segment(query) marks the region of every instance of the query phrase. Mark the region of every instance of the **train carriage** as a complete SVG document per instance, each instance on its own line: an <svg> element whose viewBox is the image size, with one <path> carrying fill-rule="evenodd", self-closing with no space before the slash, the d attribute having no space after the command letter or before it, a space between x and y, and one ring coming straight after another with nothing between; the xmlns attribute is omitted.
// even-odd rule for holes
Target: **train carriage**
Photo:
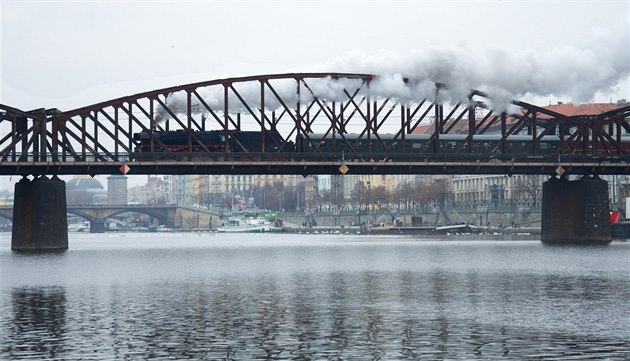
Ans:
<svg viewBox="0 0 630 361"><path fill-rule="evenodd" d="M315 133L301 134L295 138L295 142L286 140L277 130L259 131L243 131L229 130L226 137L225 130L196 131L189 135L184 129L173 131L154 131L152 141L150 133L144 132L134 134L134 139L137 143L136 153L188 153L190 148L195 153L219 153L248 154L255 159L262 159L260 155L274 153L293 154L300 153L305 160L313 159L316 153L319 160L373 160L384 161L467 160L483 161L527 159L535 157L549 160L559 154L575 157L585 154L596 154L603 158L617 152L599 142L595 151L590 148L584 151L579 140L564 140L562 150L559 135L544 135L534 143L532 135L517 134L508 136L503 142L501 134L476 134L469 140L467 134L440 134L437 140L430 134L407 134L403 140L401 136L392 134L371 135L350 133ZM623 135L621 153L630 152L630 136Z"/></svg>
<svg viewBox="0 0 630 361"><path fill-rule="evenodd" d="M189 134L186 130L175 130L173 131L155 131L151 134L146 131L134 134L134 139L137 144L135 151L135 159L168 159L173 158L182 160L182 154L194 153L195 158L203 157L204 152L211 158L213 154L222 153L265 153L294 152L295 148L293 142L286 142L276 130L270 130L263 133L259 131L240 131L230 130L227 133L223 130L195 131ZM157 153L151 158L150 153ZM165 153L173 153L169 157Z"/></svg>

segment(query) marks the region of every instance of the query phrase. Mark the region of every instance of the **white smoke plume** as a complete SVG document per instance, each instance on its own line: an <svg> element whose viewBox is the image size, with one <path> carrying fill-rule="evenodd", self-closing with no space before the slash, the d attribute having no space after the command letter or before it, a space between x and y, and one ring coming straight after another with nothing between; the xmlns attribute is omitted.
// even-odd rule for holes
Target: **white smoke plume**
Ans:
<svg viewBox="0 0 630 361"><path fill-rule="evenodd" d="M297 83L295 79L281 79L269 81L278 96L265 85L265 94L264 105L265 111L281 110L283 106L279 99L290 109L294 108L299 101L305 107L316 97L321 100L332 101L349 100L343 89L350 91L361 88L363 81L359 79L341 79L335 80L327 77L325 78L310 78L306 80L306 85L302 84L298 100ZM234 82L228 92L228 112L232 114L237 113L248 114L250 110L256 115L262 106L261 101L261 84L255 80L247 82ZM224 109L224 85L218 85L196 89L205 103L215 112L222 113ZM184 114L187 110L187 94L185 90L167 95L166 105L173 113ZM192 96L193 112L206 112L204 105ZM160 122L170 117L163 107L158 107L156 117ZM367 88L361 93L366 95Z"/></svg>
<svg viewBox="0 0 630 361"><path fill-rule="evenodd" d="M620 30L593 30L590 36L574 46L559 47L552 50L536 50L514 51L496 47L481 51L468 47L430 49L403 54L385 51L373 55L357 51L316 68L339 71L375 73L383 76L378 88L379 92L414 98L413 89L407 89L401 81L404 76L421 82L428 80L448 85L451 100L465 100L471 88L483 90L502 98L507 97L518 99L529 96L544 96L567 97L576 102L591 101L598 92L611 93L621 80L629 76L630 61L628 33Z"/></svg>
<svg viewBox="0 0 630 361"><path fill-rule="evenodd" d="M544 97L568 98L575 102L591 101L597 93L611 93L619 83L629 75L630 61L628 35L622 31L612 31L596 30L580 44L548 50L534 50L514 51L496 47L481 51L470 47L424 49L403 54L387 51L367 54L361 51L354 51L329 63L298 70L295 72L339 72L376 74L377 78L367 87L362 88L361 94L379 98L394 98L404 104L426 99L452 103L467 102L472 88L488 92L490 106L497 110L509 110L511 100L537 96ZM309 103L314 96L331 101L348 99L343 90L351 91L361 86L362 81L358 79L339 79L307 79L310 91L302 87L299 101L303 104ZM234 83L234 87L254 112L260 109L260 83L256 82ZM294 79L271 81L273 87L288 107L294 107L298 101L297 86ZM213 86L198 90L206 103L215 110L223 111L224 86ZM168 96L168 107L179 113L185 112L186 92L179 92ZM248 113L246 108L230 89L229 113ZM265 111L282 109L282 105L270 91L265 90ZM436 82L446 84L445 88L436 93ZM197 106L198 110L204 112L203 107Z"/></svg>

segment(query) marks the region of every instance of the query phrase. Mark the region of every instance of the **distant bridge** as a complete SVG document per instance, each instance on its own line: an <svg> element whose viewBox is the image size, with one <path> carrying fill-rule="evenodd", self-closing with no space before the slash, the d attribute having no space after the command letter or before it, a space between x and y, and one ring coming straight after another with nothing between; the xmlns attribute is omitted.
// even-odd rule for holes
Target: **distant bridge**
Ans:
<svg viewBox="0 0 630 361"><path fill-rule="evenodd" d="M71 110L41 109L25 111L0 104L0 175L119 174L121 166L127 165L129 174L387 174L530 174L553 173L560 163L567 172L575 174L630 174L630 141L629 106L596 115L570 117L521 101L498 102L482 91L472 90L460 100L443 84L414 79L381 77L369 74L329 73L291 73L212 80L149 91ZM382 90L393 82L400 94L396 97Z"/></svg>
<svg viewBox="0 0 630 361"><path fill-rule="evenodd" d="M168 227L187 228L209 228L209 222L216 222L219 217L218 213L203 209L194 207L170 205L163 206L135 205L122 205L118 206L108 205L97 205L95 206L67 206L67 213L73 214L84 218L90 222L92 227L98 223L97 229L104 226L104 222L108 219L124 213L136 213L148 215L158 220L159 224L163 224ZM0 216L12 220L13 218L13 206L0 206Z"/></svg>

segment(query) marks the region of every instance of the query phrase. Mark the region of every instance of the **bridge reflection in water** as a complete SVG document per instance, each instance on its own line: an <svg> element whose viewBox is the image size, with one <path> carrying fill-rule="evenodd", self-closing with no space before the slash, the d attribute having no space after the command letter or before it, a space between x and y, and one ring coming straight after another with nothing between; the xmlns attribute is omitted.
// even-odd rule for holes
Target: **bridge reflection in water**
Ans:
<svg viewBox="0 0 630 361"><path fill-rule="evenodd" d="M380 359L597 359L626 360L630 349L628 262L630 243L618 242L608 247L552 247L529 241L465 240L453 238L429 239L347 235L256 235L219 234L205 237L191 234L128 235L124 238L74 234L75 251L61 254L15 255L4 248L0 253L4 279L0 289L0 359L114 359L119 355L168 359L325 359L359 360Z"/></svg>

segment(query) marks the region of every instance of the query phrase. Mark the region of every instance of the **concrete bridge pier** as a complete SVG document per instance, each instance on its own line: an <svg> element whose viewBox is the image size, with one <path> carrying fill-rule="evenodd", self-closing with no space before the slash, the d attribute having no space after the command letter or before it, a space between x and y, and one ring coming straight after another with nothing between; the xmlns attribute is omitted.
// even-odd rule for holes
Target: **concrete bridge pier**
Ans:
<svg viewBox="0 0 630 361"><path fill-rule="evenodd" d="M90 233L104 233L105 231L105 224L106 220L104 219L91 219L90 222Z"/></svg>
<svg viewBox="0 0 630 361"><path fill-rule="evenodd" d="M16 183L14 196L12 242L10 247L15 251L59 251L68 249L68 243L65 182L55 176L50 179L43 177L37 178L31 181L25 177Z"/></svg>
<svg viewBox="0 0 630 361"><path fill-rule="evenodd" d="M554 177L543 183L541 234L542 243L569 244L592 243L609 243L612 239L609 217L608 190L607 182L596 176L594 177L584 177L580 180L570 181L564 178L558 179Z"/></svg>

